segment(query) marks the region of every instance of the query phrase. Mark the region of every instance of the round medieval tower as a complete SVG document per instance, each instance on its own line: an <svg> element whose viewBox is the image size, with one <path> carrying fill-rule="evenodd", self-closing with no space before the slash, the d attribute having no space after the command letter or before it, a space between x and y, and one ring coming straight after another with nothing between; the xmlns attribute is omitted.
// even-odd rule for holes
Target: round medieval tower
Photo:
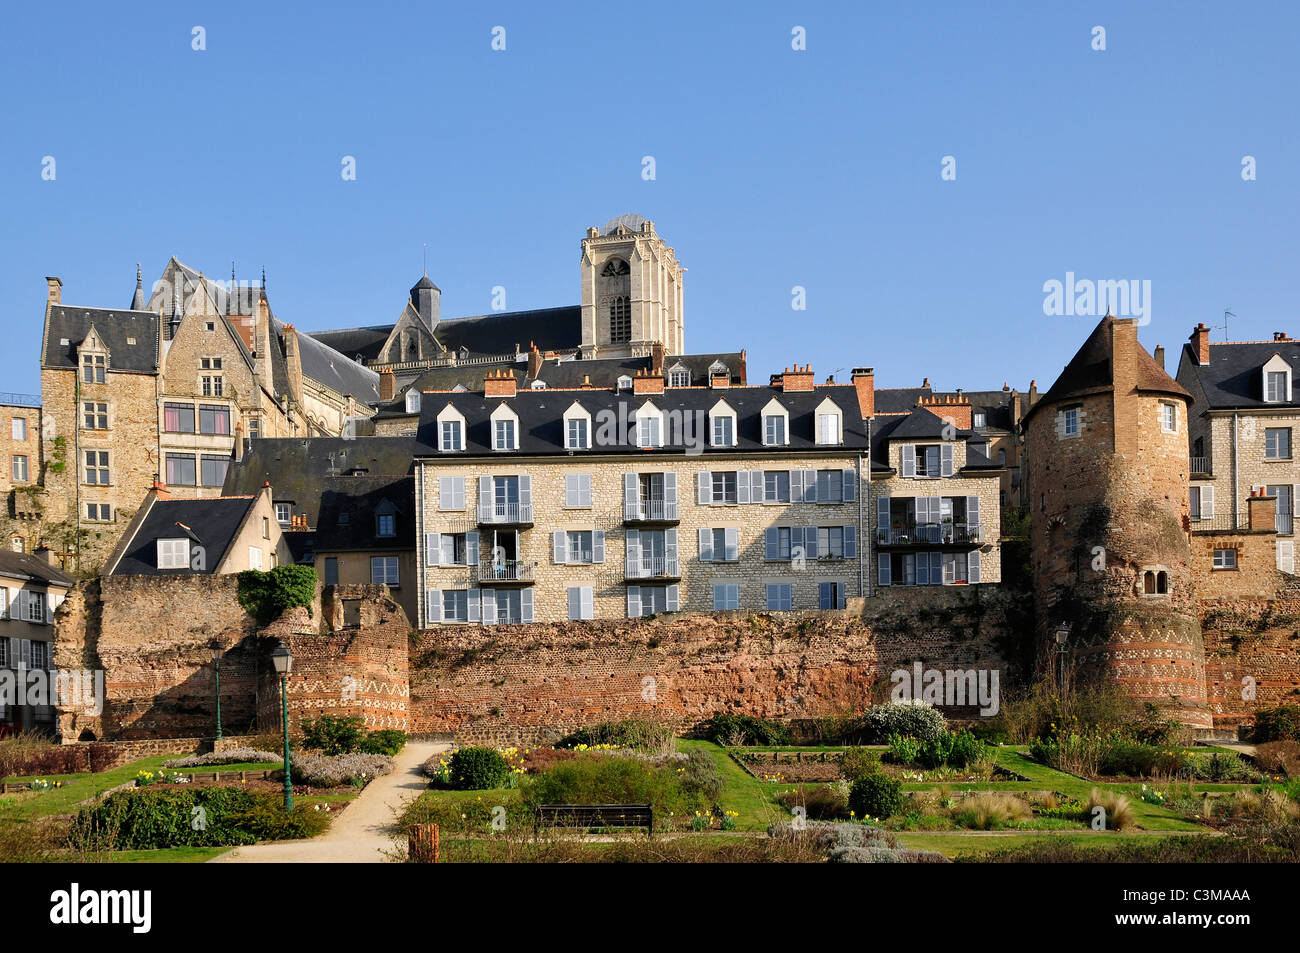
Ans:
<svg viewBox="0 0 1300 953"><path fill-rule="evenodd" d="M1040 634L1045 650L1055 656L1057 632L1065 634L1064 651L1076 678L1107 678L1135 703L1154 702L1170 716L1198 729L1212 727L1207 701L1204 652L1190 555L1188 414L1192 397L1138 344L1136 320L1105 317L1049 390L1027 413L1024 423L1027 478L1031 509L1031 551Z"/></svg>

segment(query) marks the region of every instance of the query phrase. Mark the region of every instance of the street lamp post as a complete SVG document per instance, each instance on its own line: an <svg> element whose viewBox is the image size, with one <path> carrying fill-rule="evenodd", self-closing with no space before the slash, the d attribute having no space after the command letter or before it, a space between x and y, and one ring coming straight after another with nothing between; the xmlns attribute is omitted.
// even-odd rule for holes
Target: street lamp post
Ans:
<svg viewBox="0 0 1300 953"><path fill-rule="evenodd" d="M1070 632L1068 625L1062 623L1055 632L1055 639L1057 647L1058 667L1058 684L1059 696L1063 707L1064 704L1065 686L1065 674L1066 670L1065 661L1068 640Z"/></svg>
<svg viewBox="0 0 1300 953"><path fill-rule="evenodd" d="M279 676L282 705L284 776L284 803L286 811L292 810L293 804L290 759L289 727L287 703L287 678L291 670L293 659L291 651L283 643L270 654L276 672Z"/></svg>
<svg viewBox="0 0 1300 953"><path fill-rule="evenodd" d="M224 653L222 647L213 644L211 650L214 667L215 681L216 727L216 740L222 740L221 702L220 679L220 662Z"/></svg>

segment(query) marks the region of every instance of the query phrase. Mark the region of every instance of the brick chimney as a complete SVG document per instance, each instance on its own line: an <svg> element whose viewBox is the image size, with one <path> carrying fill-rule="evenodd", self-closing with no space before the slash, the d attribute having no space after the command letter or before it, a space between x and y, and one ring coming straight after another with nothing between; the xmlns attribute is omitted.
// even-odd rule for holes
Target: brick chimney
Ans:
<svg viewBox="0 0 1300 953"><path fill-rule="evenodd" d="M1199 364L1206 366L1209 362L1209 327L1202 321L1195 328L1189 338L1193 352L1196 356Z"/></svg>
<svg viewBox="0 0 1300 953"><path fill-rule="evenodd" d="M860 367L852 369L852 380L856 390L862 415L865 419L874 416L874 367Z"/></svg>
<svg viewBox="0 0 1300 953"><path fill-rule="evenodd" d="M1275 342L1286 341L1290 341L1290 339L1286 332L1282 331L1275 331L1273 335L1273 339Z"/></svg>
<svg viewBox="0 0 1300 953"><path fill-rule="evenodd" d="M663 376L644 371L638 371L633 380L633 395L664 394L665 380Z"/></svg>
<svg viewBox="0 0 1300 953"><path fill-rule="evenodd" d="M379 399L384 402L392 401L395 397L395 374L391 368L385 367L379 371Z"/></svg>
<svg viewBox="0 0 1300 953"><path fill-rule="evenodd" d="M512 371L508 369L490 370L484 380L484 397L500 397L508 398L516 396L517 382Z"/></svg>
<svg viewBox="0 0 1300 953"><path fill-rule="evenodd" d="M166 485L161 482L156 474L152 485L151 492L159 499L170 499L170 492Z"/></svg>
<svg viewBox="0 0 1300 953"><path fill-rule="evenodd" d="M717 371L711 373L709 379L709 387L715 389L725 389L730 387L731 383L731 374L727 371Z"/></svg>
<svg viewBox="0 0 1300 953"><path fill-rule="evenodd" d="M808 392L814 390L815 384L815 378L810 364L801 366L795 363L793 370L787 366L781 375L772 375L772 385L779 388L784 392Z"/></svg>
<svg viewBox="0 0 1300 953"><path fill-rule="evenodd" d="M242 461L244 454L244 441L242 421L236 423L234 433L234 456L236 461Z"/></svg>
<svg viewBox="0 0 1300 953"><path fill-rule="evenodd" d="M61 304L61 294L62 282L60 278L51 276L47 276L48 301L52 304Z"/></svg>
<svg viewBox="0 0 1300 953"><path fill-rule="evenodd" d="M1264 495L1262 491L1252 491L1252 495L1248 499L1248 526L1251 531L1275 531L1276 527L1275 515L1277 498Z"/></svg>
<svg viewBox="0 0 1300 953"><path fill-rule="evenodd" d="M920 399L920 405L951 424L959 430L970 430L972 426L972 405L967 397L960 395L933 395L928 397L923 394Z"/></svg>
<svg viewBox="0 0 1300 953"><path fill-rule="evenodd" d="M49 565L58 566L55 552L45 544L42 544L33 551L33 555L39 560Z"/></svg>
<svg viewBox="0 0 1300 953"><path fill-rule="evenodd" d="M541 353L535 342L530 342L530 347L528 352L526 378L529 382L538 379L543 361Z"/></svg>
<svg viewBox="0 0 1300 953"><path fill-rule="evenodd" d="M1165 350L1162 345L1157 345L1153 352L1153 357L1162 370L1166 369Z"/></svg>
<svg viewBox="0 0 1300 953"><path fill-rule="evenodd" d="M664 345L657 341L652 344L650 373L654 375L662 375L666 355Z"/></svg>

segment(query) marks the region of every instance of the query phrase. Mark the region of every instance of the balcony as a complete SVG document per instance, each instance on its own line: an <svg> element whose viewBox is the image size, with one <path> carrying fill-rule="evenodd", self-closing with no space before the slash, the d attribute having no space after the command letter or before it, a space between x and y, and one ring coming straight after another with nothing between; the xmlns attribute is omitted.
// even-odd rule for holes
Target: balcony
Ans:
<svg viewBox="0 0 1300 953"><path fill-rule="evenodd" d="M479 585L509 585L514 584L525 585L532 584L535 580L535 563L516 560L506 560L499 562L486 561L479 564L477 573Z"/></svg>
<svg viewBox="0 0 1300 953"><path fill-rule="evenodd" d="M678 505L675 501L670 503L662 500L640 500L634 503L624 503L623 519L625 523L679 523Z"/></svg>
<svg viewBox="0 0 1300 953"><path fill-rule="evenodd" d="M1209 458L1205 456L1193 456L1189 458L1190 474L1194 476L1211 474L1210 463Z"/></svg>
<svg viewBox="0 0 1300 953"><path fill-rule="evenodd" d="M903 547L910 546L922 547L945 546L976 546L982 543L979 524L968 524L963 522L923 523L907 520L895 520L891 529L881 528L878 532L878 545Z"/></svg>
<svg viewBox="0 0 1300 953"><path fill-rule="evenodd" d="M531 504L489 502L478 504L478 521L480 525L507 526L531 526L533 522L533 508Z"/></svg>
<svg viewBox="0 0 1300 953"><path fill-rule="evenodd" d="M660 557L645 556L638 558L625 560L625 579L641 581L675 581L680 579L679 560L675 557Z"/></svg>

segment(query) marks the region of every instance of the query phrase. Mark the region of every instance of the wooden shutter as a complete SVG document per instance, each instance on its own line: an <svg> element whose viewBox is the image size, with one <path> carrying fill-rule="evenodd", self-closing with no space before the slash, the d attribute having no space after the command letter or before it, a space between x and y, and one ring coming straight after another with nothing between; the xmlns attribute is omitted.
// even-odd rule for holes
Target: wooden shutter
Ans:
<svg viewBox="0 0 1300 953"><path fill-rule="evenodd" d="M803 486L803 475L804 471L800 470L789 470L790 496L790 502L802 502L804 489Z"/></svg>
<svg viewBox="0 0 1300 953"><path fill-rule="evenodd" d="M779 528L775 527L768 527L765 531L765 558L769 560L775 560L779 558Z"/></svg>
<svg viewBox="0 0 1300 953"><path fill-rule="evenodd" d="M627 618L637 618L641 616L640 590L638 586L627 586Z"/></svg>
<svg viewBox="0 0 1300 953"><path fill-rule="evenodd" d="M426 606L425 610L426 620L426 624L431 623L440 623L442 620L442 591L439 589L426 589Z"/></svg>
<svg viewBox="0 0 1300 953"><path fill-rule="evenodd" d="M665 569L671 574L673 564L677 562L678 554L678 530L674 528L665 530L664 534L665 542Z"/></svg>
<svg viewBox="0 0 1300 953"><path fill-rule="evenodd" d="M667 586L666 595L666 611L671 612L675 612L679 611L679 586L675 584Z"/></svg>
<svg viewBox="0 0 1300 953"><path fill-rule="evenodd" d="M525 586L520 591L521 619L521 623L532 623L534 620L534 591L532 587Z"/></svg>
<svg viewBox="0 0 1300 953"><path fill-rule="evenodd" d="M760 470L748 471L750 486L750 499L752 503L761 503L765 501L765 490L764 473Z"/></svg>
<svg viewBox="0 0 1300 953"><path fill-rule="evenodd" d="M855 470L851 468L845 468L842 472L843 488L842 497L844 502L856 502L857 479Z"/></svg>
<svg viewBox="0 0 1300 953"><path fill-rule="evenodd" d="M553 532L553 562L557 564L562 564L567 563L567 535L565 531L557 530Z"/></svg>
<svg viewBox="0 0 1300 953"><path fill-rule="evenodd" d="M916 475L916 446L912 444L902 444L901 451L902 476L906 478L914 478Z"/></svg>
<svg viewBox="0 0 1300 953"><path fill-rule="evenodd" d="M891 575L891 555L888 553L880 553L878 556L878 585L883 586L889 586L892 584Z"/></svg>
<svg viewBox="0 0 1300 953"><path fill-rule="evenodd" d="M803 470L803 502L818 502L817 471L813 470Z"/></svg>
<svg viewBox="0 0 1300 953"><path fill-rule="evenodd" d="M627 530L625 542L625 564L627 575L633 575L640 560L640 543L638 530Z"/></svg>
<svg viewBox="0 0 1300 953"><path fill-rule="evenodd" d="M497 617L496 590L492 589L480 589L481 597L481 623L485 625L495 625L497 622Z"/></svg>
<svg viewBox="0 0 1300 953"><path fill-rule="evenodd" d="M916 553L915 564L915 583L919 586L930 584L929 575L929 554L924 552Z"/></svg>
<svg viewBox="0 0 1300 953"><path fill-rule="evenodd" d="M527 474L519 476L519 493L520 511L523 518L527 519L531 506L531 476Z"/></svg>
<svg viewBox="0 0 1300 953"><path fill-rule="evenodd" d="M977 495L966 496L966 522L969 539L978 541L982 539L981 530L980 501Z"/></svg>
<svg viewBox="0 0 1300 953"><path fill-rule="evenodd" d="M436 566L441 565L440 534L436 533L425 533L425 558L427 566Z"/></svg>
<svg viewBox="0 0 1300 953"><path fill-rule="evenodd" d="M492 477L488 476L479 476L478 481L478 509L480 517L489 516L494 512L494 499Z"/></svg>
<svg viewBox="0 0 1300 953"><path fill-rule="evenodd" d="M854 525L844 525L842 530L843 534L843 539L844 555L846 559L857 559L857 527Z"/></svg>
<svg viewBox="0 0 1300 953"><path fill-rule="evenodd" d="M639 517L638 477L636 473L624 473L624 518L633 519Z"/></svg>
<svg viewBox="0 0 1300 953"><path fill-rule="evenodd" d="M593 530L593 563L604 563L605 559L605 530Z"/></svg>
<svg viewBox="0 0 1300 953"><path fill-rule="evenodd" d="M803 541L805 552L805 557L811 560L817 559L819 554L819 538L818 527L811 526L803 528Z"/></svg>
<svg viewBox="0 0 1300 953"><path fill-rule="evenodd" d="M670 516L673 512L678 502L677 493L677 474L674 472L666 472L664 475L664 502Z"/></svg>
<svg viewBox="0 0 1300 953"><path fill-rule="evenodd" d="M578 620L582 618L581 589L578 587L569 587L567 591L567 596L568 618L571 620Z"/></svg>
<svg viewBox="0 0 1300 953"><path fill-rule="evenodd" d="M946 477L952 476L954 472L954 449L952 444L948 443L940 444L941 468L941 476Z"/></svg>
<svg viewBox="0 0 1300 953"><path fill-rule="evenodd" d="M700 471L697 475L697 483L698 503L701 505L710 505L712 502L712 475L711 471Z"/></svg>
<svg viewBox="0 0 1300 953"><path fill-rule="evenodd" d="M877 536L879 543L886 545L890 543L892 530L890 512L890 497L880 496L877 500Z"/></svg>
<svg viewBox="0 0 1300 953"><path fill-rule="evenodd" d="M739 531L738 527L729 527L724 530L725 553L723 557L727 560L733 561L738 559L738 541Z"/></svg>
<svg viewBox="0 0 1300 953"><path fill-rule="evenodd" d="M1215 489L1213 485L1204 485L1200 487L1200 514L1202 519L1210 519L1214 517L1215 500Z"/></svg>
<svg viewBox="0 0 1300 953"><path fill-rule="evenodd" d="M789 527L790 537L790 558L794 558L797 550L801 552L803 556L807 557L807 551L804 545L804 531L803 527L795 526Z"/></svg>
<svg viewBox="0 0 1300 953"><path fill-rule="evenodd" d="M480 536L479 531L466 531L466 563L474 567L479 561L479 546Z"/></svg>
<svg viewBox="0 0 1300 953"><path fill-rule="evenodd" d="M714 560L712 541L712 530L707 527L700 527L698 531L699 559L705 562Z"/></svg>
<svg viewBox="0 0 1300 953"><path fill-rule="evenodd" d="M1280 571L1290 574L1294 574L1294 541L1277 539L1276 562L1276 568Z"/></svg>
<svg viewBox="0 0 1300 953"><path fill-rule="evenodd" d="M967 581L971 584L979 584L981 581L981 554L977 549L968 553L968 566Z"/></svg>
<svg viewBox="0 0 1300 953"><path fill-rule="evenodd" d="M737 504L747 504L751 502L750 482L748 471L740 470L735 472L737 487Z"/></svg>

